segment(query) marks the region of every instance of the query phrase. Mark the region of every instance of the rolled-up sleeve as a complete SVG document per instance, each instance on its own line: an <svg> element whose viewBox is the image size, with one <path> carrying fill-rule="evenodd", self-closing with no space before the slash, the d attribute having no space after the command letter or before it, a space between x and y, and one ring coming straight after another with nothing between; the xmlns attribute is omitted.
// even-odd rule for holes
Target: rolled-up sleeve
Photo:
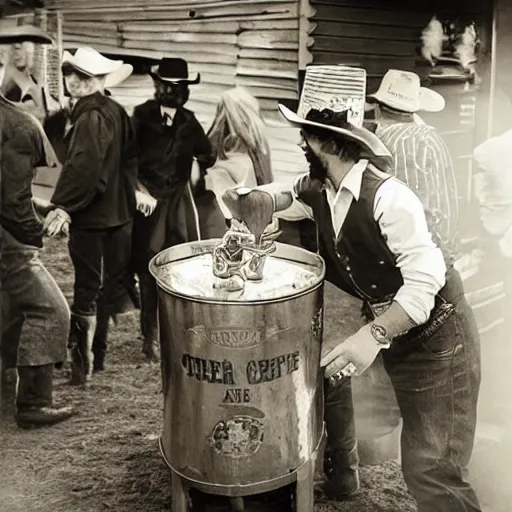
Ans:
<svg viewBox="0 0 512 512"><path fill-rule="evenodd" d="M396 264L403 276L403 285L398 291L394 298L406 312L412 321L419 325L425 323L428 319L435 303L435 297L446 281L446 265L441 251L434 243L428 228L422 203L409 187L393 178L387 180L378 190L375 198L374 215L389 248L396 258Z"/></svg>
<svg viewBox="0 0 512 512"><path fill-rule="evenodd" d="M52 198L52 203L71 213L77 212L88 206L97 195L104 192L109 177L105 175L104 163L105 157L112 140L113 129L104 117L97 110L91 110L80 116L75 125L64 165Z"/></svg>

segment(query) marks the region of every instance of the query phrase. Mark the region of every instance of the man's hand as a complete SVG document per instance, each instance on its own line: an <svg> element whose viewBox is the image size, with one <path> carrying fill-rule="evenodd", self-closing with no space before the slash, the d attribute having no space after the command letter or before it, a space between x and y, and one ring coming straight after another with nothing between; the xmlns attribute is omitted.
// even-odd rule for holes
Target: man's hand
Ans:
<svg viewBox="0 0 512 512"><path fill-rule="evenodd" d="M373 336L370 331L370 325L364 325L361 329L328 352L322 355L321 366L325 368L325 377L329 378L351 363L355 366L356 370L352 375L358 376L364 373L371 365L377 356L381 348Z"/></svg>
<svg viewBox="0 0 512 512"><path fill-rule="evenodd" d="M46 218L44 222L44 229L48 236L53 237L59 235L69 235L69 226L71 222L70 216L63 210L59 208L56 208L49 213Z"/></svg>
<svg viewBox="0 0 512 512"><path fill-rule="evenodd" d="M147 192L137 190L135 193L136 195L137 206L137 210L147 217L153 214L157 204L157 200Z"/></svg>

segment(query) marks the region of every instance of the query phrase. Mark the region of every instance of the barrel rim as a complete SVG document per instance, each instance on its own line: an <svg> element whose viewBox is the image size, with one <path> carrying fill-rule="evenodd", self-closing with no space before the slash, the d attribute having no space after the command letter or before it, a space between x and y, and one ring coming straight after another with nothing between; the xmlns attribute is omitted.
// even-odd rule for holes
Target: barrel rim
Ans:
<svg viewBox="0 0 512 512"><path fill-rule="evenodd" d="M302 248L282 243L276 242L276 251L273 256L285 261L296 262L299 260L289 257L279 256L279 252L286 254L298 254L307 255L310 260L315 259L318 263L320 270L313 283L298 292L267 299L241 300L227 300L204 297L198 297L178 292L169 285L162 281L158 274L158 261L170 253L179 251L180 249L184 252L188 248L197 247L202 245L205 248L209 247L214 248L222 239L208 239L208 240L189 242L181 244L165 249L152 258L149 264L149 270L151 274L155 279L160 290L172 296L191 302L205 304L239 306L248 306L265 305L284 302L302 297L311 293L323 286L325 280L326 268L325 260L318 254L310 252ZM192 253L180 258L170 259L165 263L181 261L195 257L199 254ZM210 252L205 250L204 253Z"/></svg>

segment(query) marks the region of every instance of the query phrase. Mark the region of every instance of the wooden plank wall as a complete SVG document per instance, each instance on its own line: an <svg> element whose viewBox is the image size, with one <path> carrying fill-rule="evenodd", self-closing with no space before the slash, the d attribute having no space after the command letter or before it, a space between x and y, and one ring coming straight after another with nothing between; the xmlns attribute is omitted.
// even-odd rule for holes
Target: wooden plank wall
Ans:
<svg viewBox="0 0 512 512"><path fill-rule="evenodd" d="M220 94L231 87L244 86L259 99L263 114L268 121L276 172L296 173L306 167L305 159L297 146L298 132L284 125L277 109L278 101L297 101L298 92L299 18L299 0L240 0L236 1L182 0L49 0L46 7L60 10L64 16L63 33L63 47L70 49L87 44L106 54L139 56L158 60L164 56L182 57L188 61L190 73L201 72L201 83L191 87L191 96L187 107L194 111L206 129L210 126ZM153 96L153 81L146 75L132 77L113 91L114 96L130 111L136 105Z"/></svg>

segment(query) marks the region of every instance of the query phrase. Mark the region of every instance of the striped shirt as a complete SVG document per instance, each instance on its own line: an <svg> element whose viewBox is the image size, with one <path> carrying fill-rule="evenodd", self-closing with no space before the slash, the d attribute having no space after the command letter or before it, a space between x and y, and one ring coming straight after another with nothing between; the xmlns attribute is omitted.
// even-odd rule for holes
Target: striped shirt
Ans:
<svg viewBox="0 0 512 512"><path fill-rule="evenodd" d="M441 248L448 262L456 257L458 248L458 198L455 174L449 150L436 129L431 126L400 122L381 122L376 125L375 135L385 144L392 154L394 159L394 167L392 171L395 177L407 184L418 196L424 207L428 225L435 243Z"/></svg>

